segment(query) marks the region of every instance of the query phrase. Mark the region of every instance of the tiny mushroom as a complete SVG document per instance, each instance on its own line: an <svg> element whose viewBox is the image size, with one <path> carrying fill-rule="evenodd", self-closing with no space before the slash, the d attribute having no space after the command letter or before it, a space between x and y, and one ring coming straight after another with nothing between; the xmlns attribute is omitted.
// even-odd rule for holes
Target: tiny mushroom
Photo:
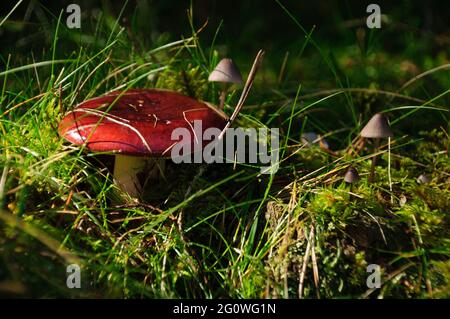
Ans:
<svg viewBox="0 0 450 319"><path fill-rule="evenodd" d="M417 181L420 184L427 184L431 182L431 178L426 174L422 174L418 176Z"/></svg>
<svg viewBox="0 0 450 319"><path fill-rule="evenodd" d="M387 119L382 113L378 113L373 116L361 131L360 135L365 138L372 138L375 140L374 153L378 151L380 140L381 138L392 137L393 133ZM372 182L374 178L374 172L376 164L377 159L377 155L372 156L372 162L371 169L369 177L369 182Z"/></svg>
<svg viewBox="0 0 450 319"><path fill-rule="evenodd" d="M242 76L239 70L233 61L229 58L224 58L219 62L215 68L210 74L207 81L214 82L220 82L224 83L220 96L219 107L221 109L223 109L225 103L226 95L227 95L230 83L233 84L242 84L243 81Z"/></svg>
<svg viewBox="0 0 450 319"><path fill-rule="evenodd" d="M356 169L352 167L348 169L344 176L344 181L349 184L353 184L358 182L359 180L359 175Z"/></svg>
<svg viewBox="0 0 450 319"><path fill-rule="evenodd" d="M301 135L301 142L304 144L308 147L312 146L314 144L319 144L319 146L323 149L329 149L329 145L327 141L320 135L314 132L306 132Z"/></svg>
<svg viewBox="0 0 450 319"><path fill-rule="evenodd" d="M350 191L352 191L353 185L354 184L358 182L360 178L358 173L356 169L354 167L350 167L347 171L344 176L344 181L348 184L350 185Z"/></svg>
<svg viewBox="0 0 450 319"><path fill-rule="evenodd" d="M96 152L110 152L115 156L114 171L113 175L116 184L133 198L139 198L142 190L136 174L152 164L154 172L149 174L158 176L158 171L162 172L164 168L164 158L168 158L171 154L170 150L180 141L172 140L172 131L177 128L186 128L191 130L192 124L196 119L202 121L202 131L210 127L224 128L228 120L228 116L213 106L175 92L155 89L133 89L126 91L117 91L83 102L65 116L59 124L59 133L67 140L78 145L84 145L88 150Z"/></svg>

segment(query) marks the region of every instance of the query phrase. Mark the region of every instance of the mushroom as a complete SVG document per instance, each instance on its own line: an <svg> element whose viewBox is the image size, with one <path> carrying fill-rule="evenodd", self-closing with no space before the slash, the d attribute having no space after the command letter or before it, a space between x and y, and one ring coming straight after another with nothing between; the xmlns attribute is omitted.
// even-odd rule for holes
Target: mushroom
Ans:
<svg viewBox="0 0 450 319"><path fill-rule="evenodd" d="M320 135L314 132L306 132L301 135L301 142L307 146L308 147L312 146L314 144L319 144L320 148L325 149L329 149L329 145L327 141Z"/></svg>
<svg viewBox="0 0 450 319"><path fill-rule="evenodd" d="M373 138L375 141L374 149L374 153L377 153L379 146L380 140L381 138L392 137L393 133L387 119L382 113L378 113L373 116L361 131L360 135L365 138ZM372 156L372 162L371 169L368 181L372 182L374 178L374 172L376 164L377 159L377 155Z"/></svg>
<svg viewBox="0 0 450 319"><path fill-rule="evenodd" d="M260 49L255 59L240 98L232 115L228 117L223 111L208 103L199 101L172 91L153 89L132 89L125 91L115 91L100 97L83 102L65 116L60 123L58 128L59 134L72 143L85 146L88 150L98 152L111 152L115 155L114 176L116 184L133 198L138 198L141 194L141 186L136 175L151 161L154 168L150 175L157 175L158 171L163 172L164 159L170 157L172 148L179 143L198 143L195 130L192 138L188 141L183 139L177 141L172 139L172 132L176 129L194 130L192 125L196 121L201 121L201 135L209 128L223 129L218 139L221 139L226 130L236 118L247 97L264 54ZM207 142L202 142L201 148L205 147ZM197 147L189 148L195 151Z"/></svg>
<svg viewBox="0 0 450 319"><path fill-rule="evenodd" d="M242 81L242 76L239 70L232 60L232 59L228 58L224 58L219 62L215 68L210 74L207 81L214 82L220 82L225 83L222 85L222 89L219 100L219 108L223 109L230 84L242 84L243 80Z"/></svg>
<svg viewBox="0 0 450 319"><path fill-rule="evenodd" d="M191 130L194 120L202 120L202 132L210 127L224 128L228 120L228 116L213 106L175 92L153 89L133 89L124 92L116 91L103 96L83 102L65 116L60 123L58 129L61 136L73 143L79 145L85 145L88 150L98 152L111 152L115 155L114 172L114 179L118 187L135 199L141 195L141 186L136 175L151 163L153 167L148 177L154 178L164 171L164 158L170 157L170 149L178 143L170 138L174 129L183 127Z"/></svg>
<svg viewBox="0 0 450 319"><path fill-rule="evenodd" d="M357 183L359 180L359 175L356 169L352 167L348 169L344 176L344 181L349 184Z"/></svg>
<svg viewBox="0 0 450 319"><path fill-rule="evenodd" d="M350 184L350 191L352 191L353 185L354 184L358 182L360 178L358 173L356 169L354 167L350 167L346 172L344 176L344 181L348 184Z"/></svg>
<svg viewBox="0 0 450 319"><path fill-rule="evenodd" d="M420 175L419 175L417 179L417 183L422 184L427 184L431 182L431 178L426 174L422 174Z"/></svg>

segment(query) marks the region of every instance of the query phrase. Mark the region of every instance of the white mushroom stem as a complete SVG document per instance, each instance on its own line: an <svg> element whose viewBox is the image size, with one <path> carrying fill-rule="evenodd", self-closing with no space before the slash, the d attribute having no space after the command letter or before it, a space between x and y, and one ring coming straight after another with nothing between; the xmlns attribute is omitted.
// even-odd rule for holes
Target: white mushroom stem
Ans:
<svg viewBox="0 0 450 319"><path fill-rule="evenodd" d="M131 198L140 198L143 190L141 183L139 181L137 174L143 171L148 167L149 169L145 180L157 179L163 173L165 165L165 160L163 159L145 158L136 156L132 156L117 154L119 155L115 155L114 173L114 178L115 182L123 192L127 193Z"/></svg>
<svg viewBox="0 0 450 319"><path fill-rule="evenodd" d="M146 164L144 159L140 157L123 155L115 155L114 174L114 178L115 182L119 187L123 191L127 193L132 197L137 198L141 195L142 189L137 177L137 173L138 173L144 169Z"/></svg>

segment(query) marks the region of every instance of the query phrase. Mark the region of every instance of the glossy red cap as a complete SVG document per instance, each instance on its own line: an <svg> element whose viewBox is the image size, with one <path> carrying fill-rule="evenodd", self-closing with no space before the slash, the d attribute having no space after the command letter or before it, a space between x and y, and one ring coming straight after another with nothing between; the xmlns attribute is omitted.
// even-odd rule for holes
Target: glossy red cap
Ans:
<svg viewBox="0 0 450 319"><path fill-rule="evenodd" d="M177 128L187 128L191 134L192 146L195 138L192 126L195 120L202 120L202 132L212 126L223 130L229 118L221 111L212 106L175 92L155 89L133 89L125 92L114 91L104 96L86 101L80 104L72 111L67 114L60 123L58 128L59 134L72 143L79 145L85 144L88 149L99 152L117 152L122 154L161 157L170 157L170 149L178 142L171 139L172 131Z"/></svg>

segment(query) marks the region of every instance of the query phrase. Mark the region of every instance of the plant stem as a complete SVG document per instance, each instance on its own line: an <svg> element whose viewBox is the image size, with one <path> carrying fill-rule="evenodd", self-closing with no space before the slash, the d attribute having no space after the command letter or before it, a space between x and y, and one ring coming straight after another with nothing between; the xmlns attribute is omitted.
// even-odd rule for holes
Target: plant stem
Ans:
<svg viewBox="0 0 450 319"><path fill-rule="evenodd" d="M391 199L391 201L392 205L394 201L392 192L393 192L392 184L391 169L391 139L392 138L388 137L388 174L389 184Z"/></svg>
<svg viewBox="0 0 450 319"><path fill-rule="evenodd" d="M134 198L139 198L141 194L142 189L136 174L140 171L144 169L146 162L143 158L134 156L130 156L118 154L119 155L115 155L114 174L114 178L115 182L119 187L123 191L129 195Z"/></svg>
<svg viewBox="0 0 450 319"><path fill-rule="evenodd" d="M224 109L225 101L228 91L228 86L225 86L225 87L221 92L219 100L219 109L222 110Z"/></svg>

